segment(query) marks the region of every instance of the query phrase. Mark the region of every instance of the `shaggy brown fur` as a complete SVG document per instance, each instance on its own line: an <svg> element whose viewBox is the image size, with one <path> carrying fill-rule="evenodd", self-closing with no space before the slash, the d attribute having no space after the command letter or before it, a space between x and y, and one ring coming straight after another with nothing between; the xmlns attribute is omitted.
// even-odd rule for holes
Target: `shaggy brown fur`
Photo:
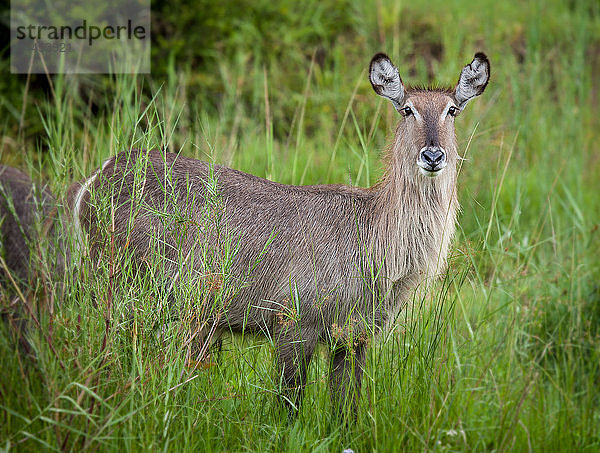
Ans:
<svg viewBox="0 0 600 453"><path fill-rule="evenodd" d="M30 177L15 168L0 165L0 218L2 223L0 229L0 237L4 259L11 274L22 282L27 282L32 276L33 269L32 260L32 254L33 248L55 233L57 215L55 198L47 187L36 187ZM59 267L64 268L62 259ZM39 233L46 237L40 237Z"/></svg>

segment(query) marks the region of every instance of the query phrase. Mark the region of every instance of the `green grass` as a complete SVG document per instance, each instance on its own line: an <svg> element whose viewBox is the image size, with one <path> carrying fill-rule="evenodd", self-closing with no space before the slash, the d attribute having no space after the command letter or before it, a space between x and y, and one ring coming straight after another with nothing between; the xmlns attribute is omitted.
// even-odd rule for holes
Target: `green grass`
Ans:
<svg viewBox="0 0 600 453"><path fill-rule="evenodd" d="M380 153L390 141L398 117L391 106L373 94L365 73L368 60L378 50L392 55L405 82L454 84L461 68L478 49L486 52L492 63L492 79L484 95L472 103L456 122L461 153L467 158L461 169L458 192L462 208L448 276L426 296L416 293L408 310L370 349L357 422L346 427L332 416L326 381L328 366L325 348L318 351L310 369L306 399L298 417L290 422L274 396L278 389L273 347L269 340L238 336L226 337L217 365L193 371L184 365L181 324L159 308L160 296L142 280L129 287L110 278L118 257L112 256L99 271L78 281L69 275L66 294L39 281L24 293L42 327L29 320L28 338L35 349L35 358L20 355L13 328L0 322L0 448L14 449L224 451L422 451L597 451L600 447L600 323L599 140L600 10L596 2L480 2L475 9L469 2L434 1L421 4L382 0L368 4L349 4L341 13L346 25L328 36L328 14L286 11L285 21L267 35L252 21L230 32L226 56L199 70L171 58L164 77L52 76L52 92L45 97L10 78L20 91L18 97L6 95L0 107L1 161L25 168L62 198L71 183L89 174L107 158L122 149L160 147L220 163L287 184L346 183L369 187L381 175ZM8 311L9 296L2 293L2 307ZM20 112L26 112L24 126L19 127Z"/></svg>

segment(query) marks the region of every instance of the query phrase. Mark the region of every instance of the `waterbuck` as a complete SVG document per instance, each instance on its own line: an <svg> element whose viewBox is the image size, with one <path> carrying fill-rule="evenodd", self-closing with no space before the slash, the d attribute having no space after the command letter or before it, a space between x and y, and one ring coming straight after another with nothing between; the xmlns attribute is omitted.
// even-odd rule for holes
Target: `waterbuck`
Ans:
<svg viewBox="0 0 600 453"><path fill-rule="evenodd" d="M54 236L56 232L58 215L55 198L47 187L37 186L28 175L12 167L0 165L0 240L3 258L7 268L3 270L10 272L12 277L23 283L30 279L35 268L32 255L34 252L44 254L54 251L54 244L49 243L49 249L34 249L47 239ZM55 271L60 273L64 268L64 258L58 254L51 253L49 265ZM12 283L7 285L11 287Z"/></svg>
<svg viewBox="0 0 600 453"><path fill-rule="evenodd" d="M29 354L33 350L25 334L27 323L25 319L36 318L23 295L29 287L35 287L37 283L36 278L45 283L58 281L63 275L69 252L62 247L61 230L59 222L58 208L55 198L48 187L35 184L29 176L17 169L0 164L0 254L2 261L0 268L0 290L10 297L15 296L11 305L2 310L1 317L9 323L18 335L18 341L22 352Z"/></svg>
<svg viewBox="0 0 600 453"><path fill-rule="evenodd" d="M101 249L106 240L99 225L99 209L93 200L104 196L111 240L115 247L129 251L140 267L147 269L157 258L173 264L163 267L162 278L170 289L182 283L182 268L206 283L207 275L206 250L219 250L232 260L228 269L239 290L223 304L221 314L209 318L204 329L261 332L271 338L276 346L278 367L289 405L298 408L306 381L307 369L319 341L331 347L330 389L335 408L350 407L355 414L368 341L402 307L412 289L426 279L436 277L444 268L458 209L456 186L458 153L453 121L471 99L483 93L490 76L490 66L485 54L479 53L462 69L457 85L451 89L412 88L404 85L395 66L385 54L376 54L370 64L369 79L376 93L390 100L401 116L388 157L387 168L381 181L369 189L340 185L293 186L281 184L232 169L160 151L125 151L107 160L93 175L70 190L70 206L81 238L88 236L92 257L103 259ZM183 234L173 232L173 219L164 220L176 212L187 226ZM222 229L207 227L206 215L220 218ZM222 200L222 213L207 209L216 195ZM222 247L222 231L231 239L227 248Z"/></svg>

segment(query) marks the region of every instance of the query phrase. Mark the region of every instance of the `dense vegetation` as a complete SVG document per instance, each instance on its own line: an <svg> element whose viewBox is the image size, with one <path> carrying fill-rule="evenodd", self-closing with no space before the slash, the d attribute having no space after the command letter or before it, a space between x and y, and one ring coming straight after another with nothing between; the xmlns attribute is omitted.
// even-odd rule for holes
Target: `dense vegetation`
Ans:
<svg viewBox="0 0 600 453"><path fill-rule="evenodd" d="M289 420L274 396L278 385L273 366L273 348L268 340L237 336L226 338L215 364L194 369L181 357L181 324L174 320L161 329L163 318L148 282L138 282L134 289L113 281L115 258L92 275L85 266L63 276L68 290L42 278L27 286L4 288L0 299L5 318L24 317L32 353L23 354L14 323L0 322L0 448L65 450L314 451L482 450L595 451L600 448L600 231L600 151L599 146L600 6L596 1L500 2L433 1L429 2L307 0L301 6L293 1L196 2L181 0L153 4L153 73L149 76L10 76L7 56L0 61L0 162L23 168L62 197L71 183L89 174L109 156L128 147L161 148L221 163L287 184L346 183L369 187L381 175L380 155L390 141L398 117L393 107L373 94L365 73L370 57L379 50L391 55L406 82L455 84L461 67L480 49L490 57L493 77L484 95L469 106L456 122L463 163L458 186L462 209L448 274L429 295L415 294L407 314L374 344L369 356L357 422L347 427L332 415L326 381L328 366L325 349L311 366L305 403L297 419ZM36 315L35 320L21 307L24 299Z"/></svg>

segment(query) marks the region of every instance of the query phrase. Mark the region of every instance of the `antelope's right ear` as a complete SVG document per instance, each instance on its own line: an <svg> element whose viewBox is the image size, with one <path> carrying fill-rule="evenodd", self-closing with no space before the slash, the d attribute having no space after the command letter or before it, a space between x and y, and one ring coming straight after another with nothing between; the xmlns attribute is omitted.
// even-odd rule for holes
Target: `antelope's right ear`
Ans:
<svg viewBox="0 0 600 453"><path fill-rule="evenodd" d="M404 95L404 87L397 68L393 64L386 54L378 53L372 58L369 69L369 79L375 92L379 95L388 99L392 102L397 111L400 111Z"/></svg>

